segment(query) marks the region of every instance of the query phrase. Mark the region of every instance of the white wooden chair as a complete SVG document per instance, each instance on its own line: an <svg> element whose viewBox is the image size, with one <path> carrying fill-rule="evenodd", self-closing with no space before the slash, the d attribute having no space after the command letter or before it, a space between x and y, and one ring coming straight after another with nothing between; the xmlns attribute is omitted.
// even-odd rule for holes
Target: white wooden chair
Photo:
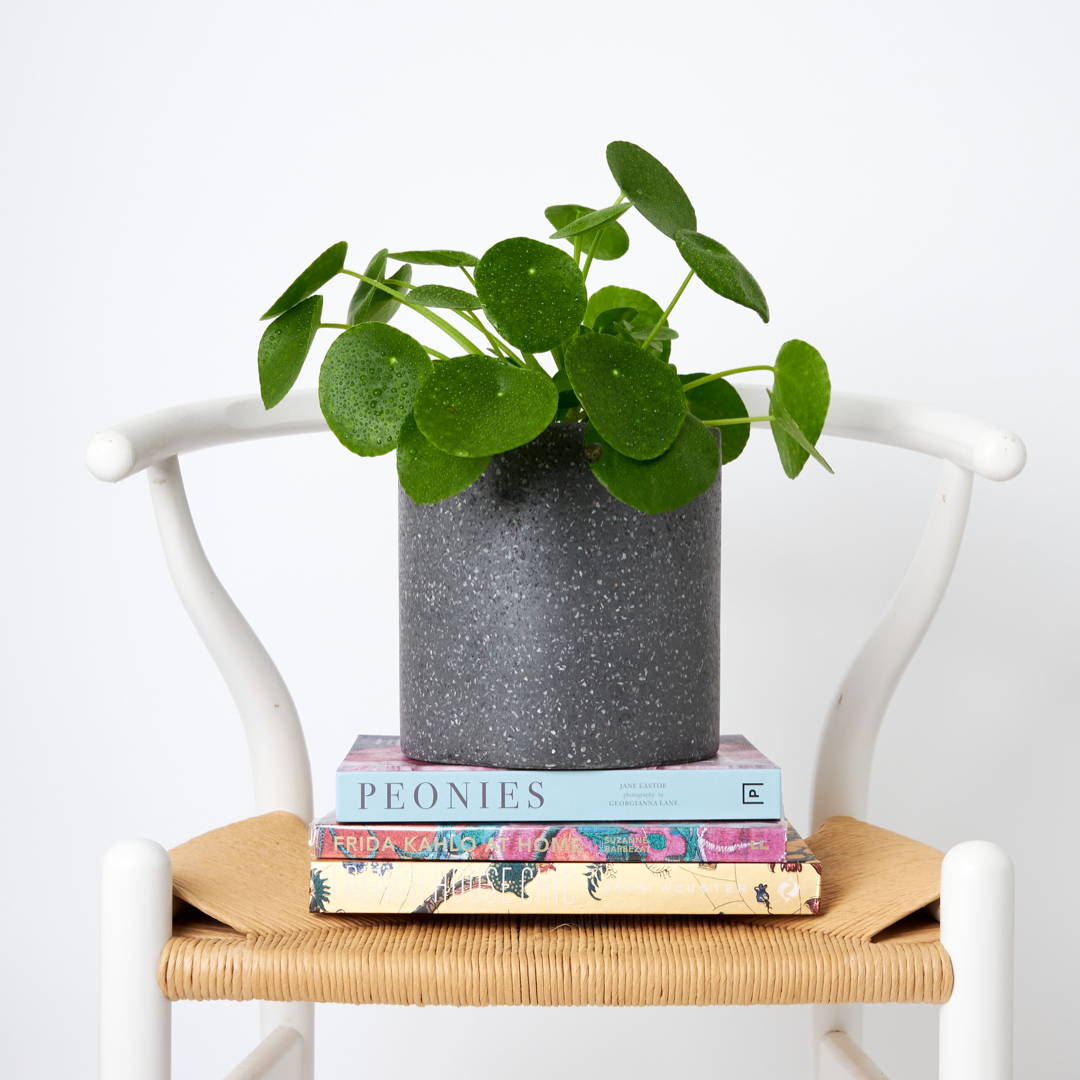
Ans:
<svg viewBox="0 0 1080 1080"><path fill-rule="evenodd" d="M326 430L314 394L297 392L268 414L253 396L183 406L136 419L93 436L86 453L91 472L101 480L115 482L145 470L169 569L184 605L227 682L245 726L254 781L256 813L286 809L308 822L312 816L312 783L303 733L291 697L273 662L214 574L200 543L186 499L178 459L186 452L241 441ZM889 608L845 675L821 736L813 790L813 828L833 814L864 818L875 740L889 700L934 615L952 571L966 521L974 475L1001 482L1018 475L1026 460L1019 437L965 416L890 400L835 394L824 434L900 447L941 459L941 473L920 546ZM1012 1008L1013 874L1008 855L991 843L970 840L950 849L941 867L940 938L953 967L953 992L940 1011L940 1080L1007 1080L1012 1074ZM165 1080L170 1074L170 1008L158 984L158 959L172 932L172 881L169 857L160 845L146 839L117 843L105 854L101 894L100 1073L102 1080ZM229 1075L234 1080L312 1080L314 1006L307 1002L262 1002L262 1043ZM869 1080L883 1075L859 1047L860 1004L815 1006L818 1077ZM760 387L740 386L752 415L768 412L765 393Z"/></svg>

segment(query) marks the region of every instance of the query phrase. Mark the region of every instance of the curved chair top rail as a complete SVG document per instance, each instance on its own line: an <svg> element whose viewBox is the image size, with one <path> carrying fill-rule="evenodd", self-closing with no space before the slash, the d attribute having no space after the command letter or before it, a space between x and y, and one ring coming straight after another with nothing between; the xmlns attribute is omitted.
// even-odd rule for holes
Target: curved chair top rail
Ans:
<svg viewBox="0 0 1080 1080"><path fill-rule="evenodd" d="M185 493L178 457L185 452L241 441L327 430L314 391L298 392L268 413L255 395L180 406L138 418L93 436L86 454L91 472L100 479L115 482L147 469L152 501L169 569L179 595L231 692L246 730L255 789L256 813L283 808L309 819L312 811L311 775L299 716L279 671L213 571L198 536ZM1018 436L971 417L919 405L839 393L833 397L825 434L895 446L940 458L943 463L921 543L888 609L852 662L828 710L819 745L813 796L812 827L836 813L864 817L876 737L893 692L932 619L949 581L965 527L974 474L993 480L1008 480L1022 470L1027 454ZM751 415L766 415L769 404L764 387L739 385Z"/></svg>
<svg viewBox="0 0 1080 1080"><path fill-rule="evenodd" d="M327 430L314 389L295 393L269 412L255 395L225 398L183 405L138 417L94 435L87 449L87 463L94 476L104 481L117 482L173 456L218 445L293 434L315 433ZM1012 478L1023 469L1027 454L1019 436L973 417L911 403L855 394L834 394L824 434L894 446L940 458L987 479L1000 481ZM738 385L752 416L766 414L769 404L763 386Z"/></svg>

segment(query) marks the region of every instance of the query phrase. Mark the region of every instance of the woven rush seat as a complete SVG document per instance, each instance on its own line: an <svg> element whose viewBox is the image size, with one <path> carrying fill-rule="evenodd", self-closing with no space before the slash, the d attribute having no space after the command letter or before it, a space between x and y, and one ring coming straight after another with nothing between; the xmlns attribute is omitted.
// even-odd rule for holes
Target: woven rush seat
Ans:
<svg viewBox="0 0 1080 1080"><path fill-rule="evenodd" d="M173 849L174 929L160 959L159 984L171 1000L254 1000L447 1005L690 1005L858 1002L944 1002L952 991L952 967L927 906L939 898L940 851L852 818L830 818L808 841L822 867L822 913L817 916L662 917L572 916L358 916L313 914L308 911L309 850L306 825L290 813L269 813L215 830Z"/></svg>

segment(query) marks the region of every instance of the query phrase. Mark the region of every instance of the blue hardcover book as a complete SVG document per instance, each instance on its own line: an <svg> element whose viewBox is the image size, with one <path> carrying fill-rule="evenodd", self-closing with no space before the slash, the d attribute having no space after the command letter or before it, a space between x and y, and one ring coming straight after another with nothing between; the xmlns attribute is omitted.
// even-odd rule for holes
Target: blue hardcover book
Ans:
<svg viewBox="0 0 1080 1080"><path fill-rule="evenodd" d="M721 736L719 752L712 758L686 764L639 769L566 771L510 770L474 766L434 764L411 760L401 753L398 736L360 735L336 773L336 816L339 823L544 821L549 822L646 821L708 821L777 820L782 817L780 769L740 735Z"/></svg>

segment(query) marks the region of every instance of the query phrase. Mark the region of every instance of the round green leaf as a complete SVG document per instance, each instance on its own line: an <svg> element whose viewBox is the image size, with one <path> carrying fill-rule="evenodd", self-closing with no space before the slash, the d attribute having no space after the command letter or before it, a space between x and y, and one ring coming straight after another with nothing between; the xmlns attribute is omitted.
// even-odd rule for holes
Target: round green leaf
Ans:
<svg viewBox="0 0 1080 1080"><path fill-rule="evenodd" d="M691 416L686 419L673 445L659 457L646 461L635 460L620 453L602 438L591 423L587 425L584 437L586 457L595 476L615 498L645 513L665 513L684 505L708 490L717 479L720 466L719 439L698 420Z"/></svg>
<svg viewBox="0 0 1080 1080"><path fill-rule="evenodd" d="M469 487L484 471L491 457L464 457L448 454L431 443L418 428L411 414L406 420L399 439L396 458L397 472L401 486L415 503L424 504L437 502L457 494Z"/></svg>
<svg viewBox="0 0 1080 1080"><path fill-rule="evenodd" d="M502 241L489 248L476 267L475 281L477 293L495 327L510 344L532 353L550 350L568 339L577 331L586 307L587 299L584 279L573 259L557 248L522 236Z"/></svg>
<svg viewBox="0 0 1080 1080"><path fill-rule="evenodd" d="M368 302L365 317L359 321L388 323L401 305L401 300L375 288ZM392 273L380 278L385 284L401 293L408 293L412 275L412 266L405 264L400 266Z"/></svg>
<svg viewBox="0 0 1080 1080"><path fill-rule="evenodd" d="M607 146L607 161L611 172L623 193L647 220L667 236L672 237L681 229L697 229L696 213L683 188L666 167L644 149L630 142L616 141Z"/></svg>
<svg viewBox="0 0 1080 1080"><path fill-rule="evenodd" d="M601 316L614 309L629 309L634 313L628 320L632 337L642 341L662 317L664 311L659 304L646 294L637 290L615 286L605 286L590 296L585 315L585 324L603 332L616 332ZM670 340L658 334L650 344L650 349L656 352L662 359L667 360L670 354ZM615 321L621 321L621 315Z"/></svg>
<svg viewBox="0 0 1080 1080"><path fill-rule="evenodd" d="M347 243L343 241L333 245L320 254L291 284L261 317L265 320L283 313L314 293L342 270L347 250Z"/></svg>
<svg viewBox="0 0 1080 1080"><path fill-rule="evenodd" d="M625 203L599 211L593 211L587 207L576 204L561 204L547 207L545 211L546 219L560 231L556 235L578 244L582 252L587 253L591 250L594 258L603 261L610 261L621 257L629 248L629 237L622 225L610 217L601 222L579 228L580 223L591 217L610 214L615 210L614 218L619 216L632 205ZM565 233L565 229L574 229L575 233Z"/></svg>
<svg viewBox="0 0 1080 1080"><path fill-rule="evenodd" d="M539 371L517 367L493 357L471 355L440 362L420 393L413 412L419 429L435 446L449 454L467 457L480 457L503 452L532 441L551 423L558 405L559 393L551 378Z"/></svg>
<svg viewBox="0 0 1080 1080"><path fill-rule="evenodd" d="M632 309L651 321L650 325L654 325L662 317L663 309L659 304L646 294L638 290L615 286L605 286L595 292L589 297L583 322L588 326L593 327L598 315L611 309L622 308Z"/></svg>
<svg viewBox="0 0 1080 1080"><path fill-rule="evenodd" d="M775 363L774 386L771 396L772 412L781 419L770 424L785 473L792 478L796 477L812 453L828 469L827 463L813 449L823 429L829 405L831 389L827 365L814 347L801 340L791 340L781 346Z"/></svg>
<svg viewBox="0 0 1080 1080"><path fill-rule="evenodd" d="M767 392L770 403L770 412L773 414L771 424L775 434L778 430L789 437L810 456L820 463L831 475L834 471L831 466L810 441L806 437L799 426L780 402L776 400L774 393L771 390Z"/></svg>
<svg viewBox="0 0 1080 1080"><path fill-rule="evenodd" d="M692 414L701 420L733 419L750 415L736 388L721 377L684 392ZM746 423L715 428L721 439L722 462L726 464L736 459L746 446L750 435L750 425ZM705 372L680 376L681 381L685 384L704 377Z"/></svg>
<svg viewBox="0 0 1080 1080"><path fill-rule="evenodd" d="M378 292L373 285L360 280L349 303L346 321L351 325L369 321L368 314L377 297ZM387 249L382 249L373 256L364 270L364 276L382 281L388 258Z"/></svg>
<svg viewBox="0 0 1080 1080"><path fill-rule="evenodd" d="M350 301L347 318L349 324L354 325L364 322L389 322L402 303L399 299L364 281L360 281ZM407 292L412 274L412 267L406 263L389 275L385 272L389 256L384 248L372 258L364 272L364 276L377 280L401 292Z"/></svg>
<svg viewBox="0 0 1080 1080"><path fill-rule="evenodd" d="M432 373L432 363L423 347L406 333L381 323L363 323L342 333L331 345L323 361L319 384L320 406L330 428L342 443L353 452L365 456L381 455L394 449L421 387Z"/></svg>
<svg viewBox="0 0 1080 1080"><path fill-rule="evenodd" d="M409 294L410 302L426 307L468 311L476 310L482 307L480 300L475 296L463 290L437 284L417 286Z"/></svg>
<svg viewBox="0 0 1080 1080"><path fill-rule="evenodd" d="M550 238L555 239L569 238L590 231L616 219L631 208L631 203L614 204L600 210L588 211L557 230Z"/></svg>
<svg viewBox="0 0 1080 1080"><path fill-rule="evenodd" d="M758 313L764 322L770 321L768 305L760 286L746 268L723 245L703 234L691 231L680 231L675 237L676 244L684 259L706 286L718 294Z"/></svg>
<svg viewBox="0 0 1080 1080"><path fill-rule="evenodd" d="M593 424L609 444L626 456L641 460L658 457L675 441L688 409L679 378L674 368L657 357L620 338L602 334L589 334L578 337L566 351L565 369L573 389Z"/></svg>
<svg viewBox="0 0 1080 1080"><path fill-rule="evenodd" d="M272 321L266 328L261 338L258 351L258 366L261 396L265 408L270 409L280 402L296 382L319 327L324 298L317 294L302 301Z"/></svg>
<svg viewBox="0 0 1080 1080"><path fill-rule="evenodd" d="M464 252L449 250L425 250L392 253L389 257L405 262L421 265L434 265L452 267L471 267L477 265L478 261L477 257Z"/></svg>

